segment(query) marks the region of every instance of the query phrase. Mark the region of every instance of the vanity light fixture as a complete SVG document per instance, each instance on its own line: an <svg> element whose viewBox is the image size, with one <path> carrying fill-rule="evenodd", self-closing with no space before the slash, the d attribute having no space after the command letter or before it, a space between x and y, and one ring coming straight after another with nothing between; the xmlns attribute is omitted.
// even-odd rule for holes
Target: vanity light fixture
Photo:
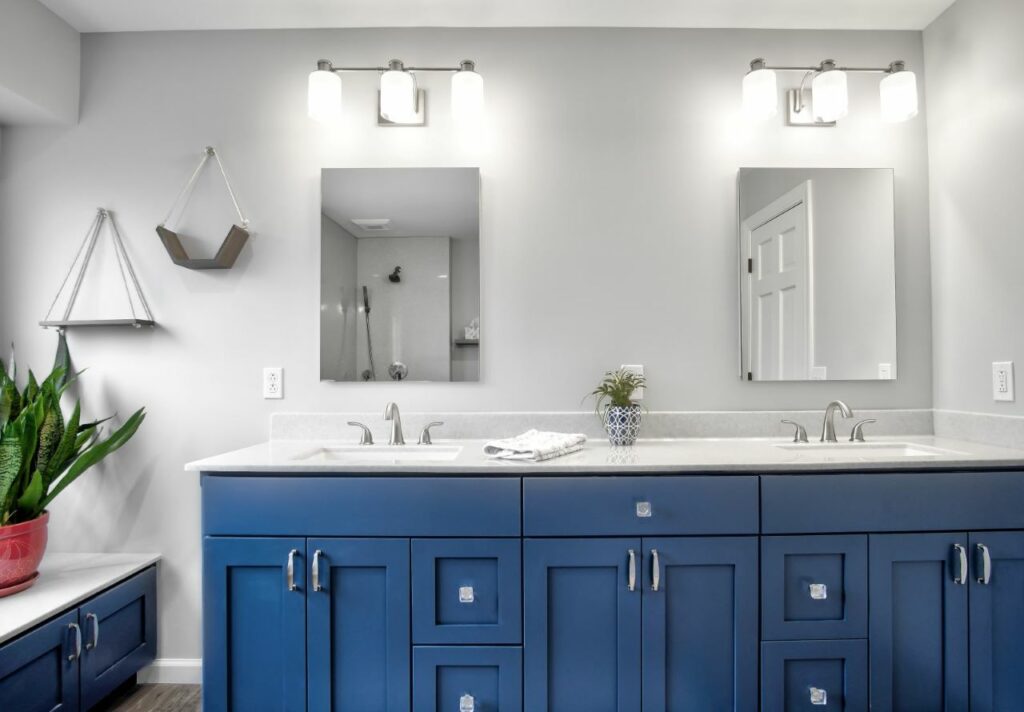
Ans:
<svg viewBox="0 0 1024 712"><path fill-rule="evenodd" d="M884 68L860 67L840 67L834 60L828 59L813 67L769 66L762 57L750 62L750 71L743 79L743 105L745 115L755 119L768 119L775 115L778 107L777 72L804 72L804 77L798 89L788 91L788 124L795 126L834 126L836 121L846 116L849 110L848 73L872 73L885 75L880 84L881 115L884 121L894 123L908 120L918 114L918 96L916 74L907 70L904 61L894 61ZM805 88L810 79L810 90Z"/></svg>
<svg viewBox="0 0 1024 712"><path fill-rule="evenodd" d="M483 79L475 70L475 62L465 59L456 67L406 67L401 60L393 59L384 67L335 67L330 60L318 60L316 70L309 75L308 90L308 111L310 118L323 123L335 122L341 118L342 94L341 72L376 72L380 74L378 123L382 125L424 125L425 92L418 89L416 78L417 72L452 72L451 102L453 119L459 123L469 123L481 119L483 110Z"/></svg>

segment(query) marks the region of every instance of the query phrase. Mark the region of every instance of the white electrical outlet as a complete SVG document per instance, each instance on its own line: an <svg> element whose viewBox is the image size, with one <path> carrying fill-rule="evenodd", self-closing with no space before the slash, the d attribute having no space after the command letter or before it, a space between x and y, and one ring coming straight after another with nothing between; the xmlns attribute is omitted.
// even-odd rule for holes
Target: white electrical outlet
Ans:
<svg viewBox="0 0 1024 712"><path fill-rule="evenodd" d="M636 374L640 376L644 375L644 365L621 365L620 370ZM643 400L645 393L645 388L636 388L632 395L632 399L638 401Z"/></svg>
<svg viewBox="0 0 1024 712"><path fill-rule="evenodd" d="M892 363L878 363L878 380L892 380Z"/></svg>
<svg viewBox="0 0 1024 712"><path fill-rule="evenodd" d="M1006 401L1011 402L1015 400L1014 374L1013 363L1011 360L1006 362L993 362L992 367L992 379L993 399L996 401Z"/></svg>
<svg viewBox="0 0 1024 712"><path fill-rule="evenodd" d="M267 367L263 369L263 385L262 390L264 399L283 399L283 368L279 367Z"/></svg>

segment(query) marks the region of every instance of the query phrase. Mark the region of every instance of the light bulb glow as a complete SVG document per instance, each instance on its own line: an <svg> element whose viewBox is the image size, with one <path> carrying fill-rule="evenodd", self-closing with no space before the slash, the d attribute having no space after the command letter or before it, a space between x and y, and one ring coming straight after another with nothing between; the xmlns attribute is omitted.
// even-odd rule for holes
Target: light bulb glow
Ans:
<svg viewBox="0 0 1024 712"><path fill-rule="evenodd" d="M846 73L840 70L830 70L817 73L812 82L813 112L815 119L822 122L833 122L848 115L849 101L847 79Z"/></svg>
<svg viewBox="0 0 1024 712"><path fill-rule="evenodd" d="M380 113L387 120L401 123L414 121L417 113L417 87L414 75L408 71L400 70L389 70L382 73L380 79Z"/></svg>
<svg viewBox="0 0 1024 712"><path fill-rule="evenodd" d="M743 80L743 111L747 117L756 120L765 120L777 115L779 100L776 73L768 69L756 69L746 74Z"/></svg>
<svg viewBox="0 0 1024 712"><path fill-rule="evenodd" d="M477 123L482 119L484 100L483 77L475 71L464 69L454 73L451 84L451 108L453 120L461 124L470 124Z"/></svg>
<svg viewBox="0 0 1024 712"><path fill-rule="evenodd" d="M885 76L880 83L881 115L883 120L890 123L902 122L912 118L918 114L918 93L916 75L910 71L898 71Z"/></svg>
<svg viewBox="0 0 1024 712"><path fill-rule="evenodd" d="M310 118L322 123L328 123L340 119L342 111L342 80L334 71L316 70L309 75L308 86L308 114Z"/></svg>

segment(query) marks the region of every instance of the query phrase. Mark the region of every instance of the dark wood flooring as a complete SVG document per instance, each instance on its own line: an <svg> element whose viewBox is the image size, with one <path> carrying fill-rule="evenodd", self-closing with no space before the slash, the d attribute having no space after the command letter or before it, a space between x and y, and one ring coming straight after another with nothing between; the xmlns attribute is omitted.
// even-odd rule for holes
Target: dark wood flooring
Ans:
<svg viewBox="0 0 1024 712"><path fill-rule="evenodd" d="M185 685L161 684L159 685L139 685L127 688L117 693L107 701L101 709L105 712L201 712L201 689L199 685Z"/></svg>

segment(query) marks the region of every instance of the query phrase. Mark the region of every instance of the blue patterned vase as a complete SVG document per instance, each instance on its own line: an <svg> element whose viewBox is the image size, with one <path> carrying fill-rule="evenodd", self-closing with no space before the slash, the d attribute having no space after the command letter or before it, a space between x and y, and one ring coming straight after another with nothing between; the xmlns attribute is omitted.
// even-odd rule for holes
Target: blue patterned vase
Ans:
<svg viewBox="0 0 1024 712"><path fill-rule="evenodd" d="M642 411L638 404L626 407L616 406L609 406L605 411L604 426L612 446L629 446L634 445L639 435L642 416Z"/></svg>

